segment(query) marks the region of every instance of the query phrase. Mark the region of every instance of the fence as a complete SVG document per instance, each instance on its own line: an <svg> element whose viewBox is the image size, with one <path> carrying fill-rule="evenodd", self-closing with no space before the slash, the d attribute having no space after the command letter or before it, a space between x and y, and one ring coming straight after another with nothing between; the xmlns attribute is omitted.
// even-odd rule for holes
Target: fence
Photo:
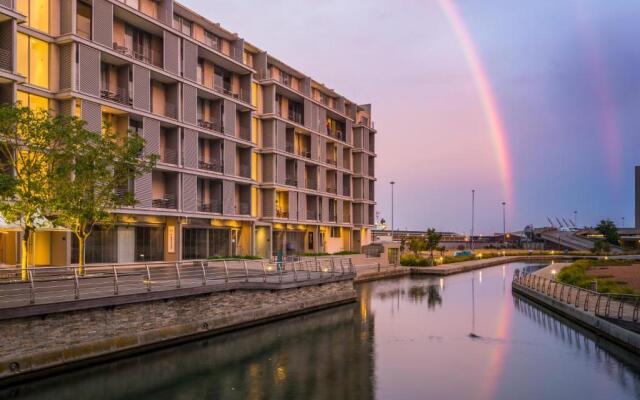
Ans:
<svg viewBox="0 0 640 400"><path fill-rule="evenodd" d="M516 270L513 277L513 283L530 289L564 303L581 309L587 312L592 312L597 316L607 318L614 318L627 321L637 322L639 317L640 305L640 296L636 295L613 294L609 293L601 293L591 290L563 283L553 279L549 279L539 275L523 272Z"/></svg>
<svg viewBox="0 0 640 400"><path fill-rule="evenodd" d="M44 304L95 298L195 287L221 285L232 282L275 283L292 283L337 276L354 272L354 268L349 259L333 260L305 260L274 262L259 260L198 260L169 263L157 263L87 267L82 271L77 266L63 267L35 267L27 269L27 279L23 281L20 268L0 268L0 309L37 304Z"/></svg>

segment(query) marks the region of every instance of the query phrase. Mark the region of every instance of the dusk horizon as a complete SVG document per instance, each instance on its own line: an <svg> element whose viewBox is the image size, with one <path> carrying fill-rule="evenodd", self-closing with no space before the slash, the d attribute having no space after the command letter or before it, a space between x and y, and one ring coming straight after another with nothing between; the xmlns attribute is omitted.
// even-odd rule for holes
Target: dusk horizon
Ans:
<svg viewBox="0 0 640 400"><path fill-rule="evenodd" d="M579 226L591 226L608 217L619 226L634 226L633 173L638 160L631 151L640 144L633 108L640 103L637 91L640 81L633 72L640 66L640 53L629 39L640 31L634 20L640 15L640 5L599 3L595 1L554 4L522 1L515 9L510 2L405 1L400 6L382 1L349 3L276 1L210 2L188 0L186 6L219 22L226 28L278 58L289 60L294 69L305 71L356 102L373 104L378 138L376 197L378 218L391 219L391 180L395 181L395 229L424 229L428 227L465 233L470 231L471 189L476 189L476 233L489 234L502 231L502 200L507 202L507 230L522 230L525 225L548 226L547 217L572 218L577 210ZM486 96L494 101L495 116L503 125L503 138L497 138L491 120L491 110L487 111ZM469 57L468 50L475 52L477 65ZM337 6L346 12L335 13Z"/></svg>

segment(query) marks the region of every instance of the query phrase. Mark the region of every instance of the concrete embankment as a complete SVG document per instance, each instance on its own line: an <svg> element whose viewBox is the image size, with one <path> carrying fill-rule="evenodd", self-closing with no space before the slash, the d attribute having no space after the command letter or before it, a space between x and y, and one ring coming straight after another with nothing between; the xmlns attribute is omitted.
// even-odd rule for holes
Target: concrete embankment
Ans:
<svg viewBox="0 0 640 400"><path fill-rule="evenodd" d="M355 301L356 295L353 285L354 273L341 276L294 284L256 284L249 288L219 288L207 292L178 290L162 292L162 299L158 293L136 294L134 298L115 297L89 301L84 307L82 300L54 305L36 314L27 307L21 310L14 310L12 316L3 315L0 328L0 385L72 367L77 367L103 360L137 353L179 342L263 323L345 303Z"/></svg>
<svg viewBox="0 0 640 400"><path fill-rule="evenodd" d="M611 318L604 318L596 314L595 310L590 307L583 306L582 301L577 308L575 301L570 302L562 301L562 295L555 297L555 291L545 293L544 289L535 291L535 286L529 287L514 280L512 284L512 290L516 293L588 329L596 334L622 346L627 349L640 354L640 334L624 327L633 327L636 331L640 326L634 322ZM548 280L553 280L556 274L572 263L555 263L532 273L535 275Z"/></svg>
<svg viewBox="0 0 640 400"><path fill-rule="evenodd" d="M497 257L486 259L479 259L454 263L438 265L433 267L410 267L412 274L423 274L443 276L465 272L513 262L519 262L523 261L528 262L549 262L553 260L563 259L563 256L506 256L502 257Z"/></svg>

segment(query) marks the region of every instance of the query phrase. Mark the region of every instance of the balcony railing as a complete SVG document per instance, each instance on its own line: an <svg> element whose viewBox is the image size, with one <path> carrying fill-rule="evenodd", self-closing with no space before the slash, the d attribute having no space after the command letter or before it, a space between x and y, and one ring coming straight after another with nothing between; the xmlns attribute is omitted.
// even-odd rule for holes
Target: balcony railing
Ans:
<svg viewBox="0 0 640 400"><path fill-rule="evenodd" d="M343 132L340 130L327 129L327 132L328 136L335 138L341 141L346 141L346 138Z"/></svg>
<svg viewBox="0 0 640 400"><path fill-rule="evenodd" d="M222 125L216 120L212 120L208 121L203 119L198 119L198 126L205 129L213 131L215 131L223 133L224 129Z"/></svg>
<svg viewBox="0 0 640 400"><path fill-rule="evenodd" d="M342 192L344 196L350 196L351 194L351 192L350 185L343 185L343 190Z"/></svg>
<svg viewBox="0 0 640 400"><path fill-rule="evenodd" d="M239 176L247 178L251 178L251 165L241 164L239 166Z"/></svg>
<svg viewBox="0 0 640 400"><path fill-rule="evenodd" d="M300 149L298 152L298 155L308 158L311 158L311 154L309 150L304 149Z"/></svg>
<svg viewBox="0 0 640 400"><path fill-rule="evenodd" d="M214 85L213 90L215 91L242 101L248 103L250 102L250 97L248 91L243 90L242 88L237 92L233 91L232 89L223 87L218 85Z"/></svg>
<svg viewBox="0 0 640 400"><path fill-rule="evenodd" d="M294 153L294 144L292 143L286 143L286 147L285 148L286 152L293 153Z"/></svg>
<svg viewBox="0 0 640 400"><path fill-rule="evenodd" d="M249 141L251 141L251 128L247 126L239 126L239 137L242 139Z"/></svg>
<svg viewBox="0 0 640 400"><path fill-rule="evenodd" d="M337 215L334 213L330 212L329 215L329 222L337 222Z"/></svg>
<svg viewBox="0 0 640 400"><path fill-rule="evenodd" d="M11 72L13 71L12 64L12 58L11 51L4 49L0 48L0 69Z"/></svg>
<svg viewBox="0 0 640 400"><path fill-rule="evenodd" d="M0 0L0 6L3 6L7 8L12 9L13 7L13 0Z"/></svg>
<svg viewBox="0 0 640 400"><path fill-rule="evenodd" d="M132 106L132 97L130 96L128 88L119 87L114 90L105 89L101 90L101 98L111 101L123 104L128 106Z"/></svg>
<svg viewBox="0 0 640 400"><path fill-rule="evenodd" d="M129 186L125 187L116 188L115 191L116 196L120 199L125 199L127 196L134 195L134 189L132 184L129 184Z"/></svg>
<svg viewBox="0 0 640 400"><path fill-rule="evenodd" d="M293 186L297 186L297 179L295 178L286 178L285 183L286 185Z"/></svg>
<svg viewBox="0 0 640 400"><path fill-rule="evenodd" d="M161 152L160 157L160 161L164 163L171 164L177 164L178 162L178 153L176 149L163 149Z"/></svg>
<svg viewBox="0 0 640 400"><path fill-rule="evenodd" d="M223 168L222 164L214 161L204 161L200 160L198 164L199 168L202 169L214 172L218 172L222 174Z"/></svg>
<svg viewBox="0 0 640 400"><path fill-rule="evenodd" d="M165 102L164 116L169 117L167 118L177 119L177 105L169 102Z"/></svg>
<svg viewBox="0 0 640 400"><path fill-rule="evenodd" d="M147 64L153 65L157 67L162 67L163 63L163 53L149 48L130 48L126 46L114 42L113 45L114 50L122 54L140 61Z"/></svg>
<svg viewBox="0 0 640 400"><path fill-rule="evenodd" d="M351 215L349 211L345 211L343 214L343 222L347 223L351 223Z"/></svg>
<svg viewBox="0 0 640 400"><path fill-rule="evenodd" d="M307 220L317 220L318 218L318 216L316 210L313 210L307 209Z"/></svg>
<svg viewBox="0 0 640 400"><path fill-rule="evenodd" d="M205 202L201 201L198 204L198 211L201 212L218 213L222 213L222 202L218 200L210 200L209 202Z"/></svg>
<svg viewBox="0 0 640 400"><path fill-rule="evenodd" d="M288 119L299 124L303 124L303 114L301 113L289 111L288 114Z"/></svg>
<svg viewBox="0 0 640 400"><path fill-rule="evenodd" d="M278 218L282 218L286 219L289 218L289 212L286 210L276 209L276 217Z"/></svg>
<svg viewBox="0 0 640 400"><path fill-rule="evenodd" d="M332 158L327 158L326 161L329 164L333 164L331 165L337 166L337 160Z"/></svg>
<svg viewBox="0 0 640 400"><path fill-rule="evenodd" d="M334 186L327 186L327 189L326 190L328 193L337 194L337 188Z"/></svg>
<svg viewBox="0 0 640 400"><path fill-rule="evenodd" d="M154 208L158 208L173 209L177 208L176 195L174 194L163 194L165 195L161 198L152 200L152 205Z"/></svg>
<svg viewBox="0 0 640 400"><path fill-rule="evenodd" d="M236 213L242 215L249 215L251 210L250 203L248 202L241 202L237 205L236 206Z"/></svg>
<svg viewBox="0 0 640 400"><path fill-rule="evenodd" d="M305 183L305 187L308 189L313 189L313 190L317 189L317 184L316 180L310 179L306 179Z"/></svg>

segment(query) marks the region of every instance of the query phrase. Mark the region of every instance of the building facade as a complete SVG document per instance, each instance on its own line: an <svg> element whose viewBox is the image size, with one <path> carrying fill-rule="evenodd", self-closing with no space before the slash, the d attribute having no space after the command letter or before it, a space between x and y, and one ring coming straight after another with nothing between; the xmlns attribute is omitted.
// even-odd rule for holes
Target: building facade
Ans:
<svg viewBox="0 0 640 400"><path fill-rule="evenodd" d="M370 105L358 105L186 7L169 0L0 0L0 102L17 102L35 108L45 108L56 114L75 115L86 121L88 129L99 130L106 121L121 135L137 133L146 139L145 153L160 155L156 168L120 190L136 194L137 206L116 211L119 223L108 229L99 229L87 240L87 263L126 263L199 259L215 256L256 255L267 258L282 253L357 251L370 240L375 214L375 136ZM71 233L51 227L37 231L30 250L34 265L66 265L77 262L77 243ZM19 258L19 228L3 223L0 244L0 263L15 264Z"/></svg>

